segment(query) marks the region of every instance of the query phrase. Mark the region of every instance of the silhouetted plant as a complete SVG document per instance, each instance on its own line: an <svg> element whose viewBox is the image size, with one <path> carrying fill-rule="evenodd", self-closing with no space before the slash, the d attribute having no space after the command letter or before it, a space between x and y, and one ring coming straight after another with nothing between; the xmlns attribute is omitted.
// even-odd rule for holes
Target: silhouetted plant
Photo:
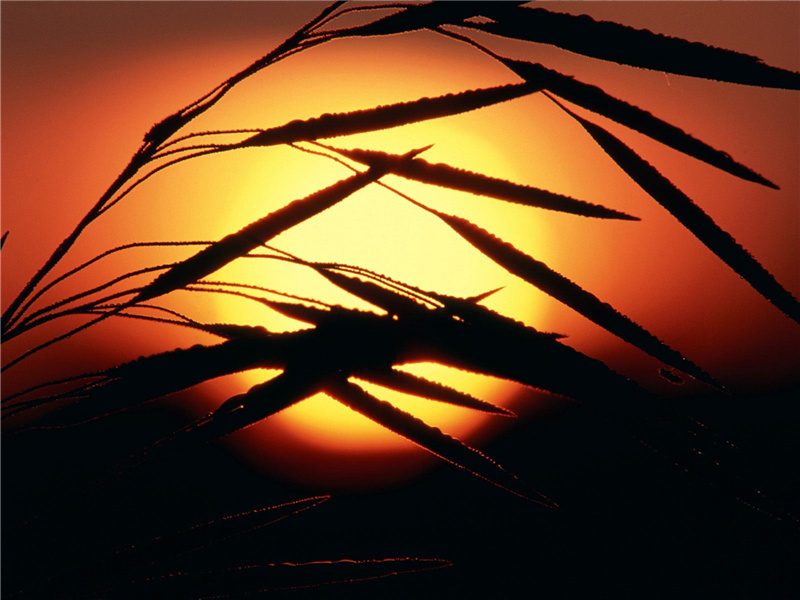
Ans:
<svg viewBox="0 0 800 600"><path fill-rule="evenodd" d="M431 164L424 159L425 146L400 155L365 149L342 149L321 140L396 127L482 108L533 94L542 93L569 114L632 180L781 312L800 323L800 304L751 254L653 166L609 132L565 107L565 101L613 120L674 149L742 179L771 187L776 185L730 156L642 109L542 65L501 56L476 38L474 32L546 44L618 64L747 85L800 90L800 74L767 65L754 57L615 24L525 6L518 2L439 2L419 5L330 5L284 43L201 98L155 124L120 175L4 311L1 323L5 342L67 315L85 315L87 321L32 347L5 363L4 371L39 351L112 317L147 320L209 333L223 341L147 356L106 369L55 381L34 381L29 389L4 398L4 419L52 404L53 408L15 432L70 427L110 415L224 375L259 368L281 369L281 374L223 402L212 413L148 447L121 467L122 471L164 452L222 437L268 417L321 391L436 455L515 494L552 509L558 501L524 483L484 454L369 393L352 380L359 379L406 393L498 415L511 416L510 411L451 388L396 369L403 364L428 361L505 379L581 401L617 423L668 461L697 474L759 510L784 518L792 518L765 498L752 482L741 480L725 461L731 446L656 395L594 359L563 344L557 334L541 332L480 305L488 294L464 299L422 289L355 265L307 261L267 245L275 236L310 219L369 185L383 186L436 217L492 261L680 373L724 391L723 383L579 284L470 221L437 210L386 185L380 178L389 175L529 206L601 219L639 220L619 210L446 164ZM424 28L492 56L524 82L295 121L263 130L185 132L194 119L214 107L239 82L294 54L345 38L401 34ZM279 144L326 156L348 166L355 174L266 215L217 241L134 243L113 248L63 275L46 282L84 230L152 176L176 164L202 156ZM309 269L382 312L366 312L288 294L239 282L215 282L205 279L227 264L246 257L286 262L298 269ZM201 322L152 303L177 290L242 296L311 327L291 333L274 333L257 326ZM138 246L200 247L195 253L175 263L150 265L37 309L42 294L106 256ZM381 8L392 12L361 25L337 26L344 14ZM114 285L147 272L157 274L149 284L112 293ZM444 561L409 560L409 569L443 566ZM215 142L223 135L241 138L231 143ZM175 597L181 596L180 582L172 578ZM666 377L679 382L677 374L663 369ZM70 383L69 391L46 391Z"/></svg>

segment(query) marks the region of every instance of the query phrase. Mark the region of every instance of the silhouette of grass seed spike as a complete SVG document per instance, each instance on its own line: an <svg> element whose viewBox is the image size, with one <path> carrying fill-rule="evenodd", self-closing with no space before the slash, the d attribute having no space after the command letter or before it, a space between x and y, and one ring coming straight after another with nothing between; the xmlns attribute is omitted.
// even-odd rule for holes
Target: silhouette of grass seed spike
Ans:
<svg viewBox="0 0 800 600"><path fill-rule="evenodd" d="M778 190L778 186L748 167L737 162L727 153L717 150L700 140L638 107L611 96L598 87L586 84L538 64L501 57L496 57L518 75L530 83L541 85L547 90L557 96L615 121L679 151L743 179L761 184Z"/></svg>
<svg viewBox="0 0 800 600"><path fill-rule="evenodd" d="M414 203L439 218L482 253L509 272L525 280L617 336L667 364L719 389L724 389L721 384L699 367L668 346L651 333L586 290L541 262L536 260L504 241L465 219L437 211L420 203Z"/></svg>
<svg viewBox="0 0 800 600"><path fill-rule="evenodd" d="M612 160L640 187L667 210L711 251L788 317L800 323L800 302L789 292L744 248L728 233L717 225L714 220L654 167L621 141L603 128L579 116L548 96L583 127Z"/></svg>
<svg viewBox="0 0 800 600"><path fill-rule="evenodd" d="M356 385L340 377L329 377L325 384L325 391L345 405L449 462L514 494L548 508L556 508L557 504L539 492L527 489L523 482L479 451L446 434L388 403L378 399Z"/></svg>
<svg viewBox="0 0 800 600"><path fill-rule="evenodd" d="M767 65L758 58L745 54L659 34L607 21L597 21L586 15L577 16L553 12L540 8L509 7L502 19L485 23L463 23L464 26L500 36L553 45L572 52L621 64L671 73L748 85L796 90L800 88L800 73Z"/></svg>
<svg viewBox="0 0 800 600"><path fill-rule="evenodd" d="M223 267L230 262L245 255L284 231L301 223L326 210L385 174L385 169L370 169L364 173L357 174L316 192L307 197L293 202L211 245L189 258L176 265L149 284L132 300L131 304L146 301L191 284ZM407 153L406 158L413 157L420 150L415 150Z"/></svg>
<svg viewBox="0 0 800 600"><path fill-rule="evenodd" d="M540 87L525 83L506 85L468 91L431 98L423 98L413 101L382 106L369 109L344 113L328 114L306 120L296 120L282 126L265 130L250 137L235 146L240 147L266 146L335 137L386 129L414 123L463 113L522 97L540 91Z"/></svg>
<svg viewBox="0 0 800 600"><path fill-rule="evenodd" d="M415 395L429 399L476 410L487 413L511 417L517 416L514 412L476 398L470 395L441 384L395 369L388 369L382 370L373 368L365 371L354 371L354 377L403 393Z"/></svg>
<svg viewBox="0 0 800 600"><path fill-rule="evenodd" d="M590 217L629 220L639 220L638 218L619 211L534 187L514 183L509 181L459 169L446 164L432 164L420 158L409 161L402 161L400 156L376 151L356 149L349 150L323 146L348 158L366 165L377 167L385 165L390 172L405 178L421 182L503 200L519 204Z"/></svg>

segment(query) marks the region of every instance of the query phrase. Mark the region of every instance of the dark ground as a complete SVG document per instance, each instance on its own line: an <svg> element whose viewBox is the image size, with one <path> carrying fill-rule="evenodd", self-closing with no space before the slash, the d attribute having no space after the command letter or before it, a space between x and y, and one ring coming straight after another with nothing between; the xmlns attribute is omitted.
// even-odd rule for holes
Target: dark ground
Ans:
<svg viewBox="0 0 800 600"><path fill-rule="evenodd" d="M3 534L3 597L11 599L22 585L29 591L20 598L197 598L224 588L224 598L264 597L244 594L269 582L275 587L313 581L314 570L292 571L288 580L244 572L203 577L203 571L234 565L348 558L435 557L451 560L453 567L359 583L349 583L273 594L281 598L725 598L786 599L800 597L800 528L752 510L696 478L659 461L657 457L577 405L564 405L563 410L523 424L485 448L488 454L560 503L558 511L538 507L445 464L413 485L395 491L339 496L280 523L208 546L174 560L163 550L151 551L132 571L130 562L110 560L115 549L227 514L315 494L272 482L249 470L216 446L165 458L100 488L75 493L98 479L104 465L113 464L177 424L155 407L62 432L34 433L4 439L2 460ZM721 433L738 442L743 459L737 470L797 514L800 510L800 414L797 391L765 397L734 397L723 400L692 399L681 402ZM147 582L145 578L180 571L194 575ZM346 564L339 573L354 577Z"/></svg>

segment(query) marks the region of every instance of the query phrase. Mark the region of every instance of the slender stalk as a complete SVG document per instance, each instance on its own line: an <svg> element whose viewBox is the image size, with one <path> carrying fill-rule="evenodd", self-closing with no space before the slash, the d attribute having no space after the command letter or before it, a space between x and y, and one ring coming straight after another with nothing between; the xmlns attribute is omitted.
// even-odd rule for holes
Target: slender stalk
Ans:
<svg viewBox="0 0 800 600"><path fill-rule="evenodd" d="M52 312L56 309L106 289L124 280L144 274L167 269L178 263L169 263L167 264L147 267L124 274L93 288L84 291L58 301L33 313L27 317L20 323L6 334L6 338L10 339L34 328L52 319L52 315L57 314L63 314Z"/></svg>
<svg viewBox="0 0 800 600"><path fill-rule="evenodd" d="M110 205L106 206L120 189L137 174L142 167L151 161L161 146L180 129L215 105L234 86L251 75L291 54L301 46L306 49L333 39L333 35L313 40L308 39L307 34L313 27L341 6L343 2L335 2L273 50L243 70L231 77L207 94L185 108L167 117L157 124L145 135L144 142L127 165L96 203L86 214L71 233L60 243L44 264L24 286L0 317L0 330L6 334L10 320L42 281L65 256L86 228L108 208L119 201L119 198Z"/></svg>
<svg viewBox="0 0 800 600"><path fill-rule="evenodd" d="M149 159L146 151L148 145L144 145L92 208L81 220L75 228L59 245L44 264L28 282L14 299L0 318L0 328L5 335L11 318L44 278L61 260L71 248L82 233L96 218L103 207L125 183L132 178Z"/></svg>
<svg viewBox="0 0 800 600"><path fill-rule="evenodd" d="M213 241L164 241L162 242L135 242L119 246L105 251L55 279L43 287L29 299L19 312L10 320L9 327L11 327L30 309L31 305L45 293L58 284L82 271L105 257L124 250L143 247L185 246L202 245L210 245Z"/></svg>

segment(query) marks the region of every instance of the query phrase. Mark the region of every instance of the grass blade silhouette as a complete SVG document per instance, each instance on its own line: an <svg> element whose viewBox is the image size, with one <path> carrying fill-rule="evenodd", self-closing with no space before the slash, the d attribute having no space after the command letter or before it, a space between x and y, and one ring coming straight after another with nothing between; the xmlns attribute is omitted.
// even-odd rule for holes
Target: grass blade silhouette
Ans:
<svg viewBox="0 0 800 600"><path fill-rule="evenodd" d="M459 24L466 19L477 16L490 16L497 12L496 2L431 2L420 5L410 5L401 11L377 20L364 26L343 31L348 35L361 37L387 35L416 31L422 29L432 29L445 24ZM507 3L515 5L525 3L514 1Z"/></svg>
<svg viewBox="0 0 800 600"><path fill-rule="evenodd" d="M188 323L187 326L197 329L228 340L252 338L258 339L262 339L270 335L263 326L256 326L221 323L204 324L200 323Z"/></svg>
<svg viewBox="0 0 800 600"><path fill-rule="evenodd" d="M212 413L211 418L196 429L203 441L215 439L232 433L266 418L318 392L322 386L323 378L321 374L310 371L289 369L265 382L252 387L245 393L234 396L225 401L217 410Z"/></svg>
<svg viewBox="0 0 800 600"><path fill-rule="evenodd" d="M800 73L767 65L758 58L745 54L606 21L597 21L587 15L577 16L554 12L540 8L509 7L502 18L492 23L463 23L468 27L496 35L533 42L549 44L578 54L631 66L708 79L756 86L800 90Z"/></svg>
<svg viewBox="0 0 800 600"><path fill-rule="evenodd" d="M25 589L25 594L38 593L42 598L46 593L57 594L55 590L78 589L85 585L91 585L95 590L109 585L115 580L125 578L127 574L145 569L151 571L174 558L190 552L196 552L210 546L269 526L318 506L328 500L330 496L316 496L253 509L248 511L222 516L203 523L199 523L146 540L134 542L85 562L80 566L66 572L39 580Z"/></svg>
<svg viewBox="0 0 800 600"><path fill-rule="evenodd" d="M159 456L165 452L180 452L228 435L254 424L287 408L318 392L323 384L323 376L319 373L315 373L293 369L288 369L263 383L251 387L247 392L233 396L212 412L165 437L151 444L138 454L131 456L116 468L118 474L131 470Z"/></svg>
<svg viewBox="0 0 800 600"><path fill-rule="evenodd" d="M76 400L42 417L37 425L58 427L83 422L124 410L136 405L180 391L214 378L259 367L283 368L285 362L282 345L286 337L265 335L261 338L250 335L211 346L198 345L187 349L180 349L147 356L95 374L105 376L105 381L95 384L85 397ZM70 399L71 393L66 393L59 399Z"/></svg>
<svg viewBox="0 0 800 600"><path fill-rule="evenodd" d="M177 570L148 577L132 579L125 584L126 598L129 592L137 593L136 597L155 597L173 600L226 600L242 598L261 597L272 592L287 592L321 588L333 585L337 586L435 570L452 566L446 559L432 558L392 557L380 559L345 559L289 562L240 564L228 567L217 567L207 570ZM116 598L121 589L113 588L103 592ZM352 591L343 595L337 593L335 597L351 597Z"/></svg>
<svg viewBox="0 0 800 600"><path fill-rule="evenodd" d="M665 363L717 388L722 388L721 384L704 371L629 318L578 285L541 262L536 260L504 241L465 219L440 212L418 203L416 204L438 217L477 249L504 269L530 283L617 336Z"/></svg>
<svg viewBox="0 0 800 600"><path fill-rule="evenodd" d="M148 554L156 548L160 556L172 556L195 551L220 542L264 528L312 509L329 500L331 496L315 496L250 510L217 518L185 528L127 548L116 554L125 554L130 550L146 559Z"/></svg>
<svg viewBox="0 0 800 600"><path fill-rule="evenodd" d="M316 215L333 206L345 198L380 178L384 174L380 171L371 169L366 172L350 177L301 199L297 200L254 222L235 233L229 235L173 267L144 288L131 302L133 304L152 299L188 285L214 272L234 260L253 250L282 232Z"/></svg>
<svg viewBox="0 0 800 600"><path fill-rule="evenodd" d="M330 269L316 268L318 272L336 286L385 311L390 314L399 316L405 314L414 313L425 308L424 305L408 296L391 291L372 282L335 272Z"/></svg>
<svg viewBox="0 0 800 600"><path fill-rule="evenodd" d="M565 111L583 127L614 162L640 187L659 203L708 248L763 296L790 318L800 324L800 302L789 292L744 248L729 234L718 226L713 219L656 169L620 140L604 129L580 117L556 102Z"/></svg>
<svg viewBox="0 0 800 600"><path fill-rule="evenodd" d="M239 143L236 147L266 146L335 137L386 129L427 120L459 114L511 100L537 92L541 88L526 83L506 85L473 90L431 98L423 98L413 101L376 107L371 109L343 113L329 114L306 120L296 120L282 126L269 129L254 135Z"/></svg>
<svg viewBox="0 0 800 600"><path fill-rule="evenodd" d="M515 413L444 385L395 369L372 369L365 371L355 371L354 376L358 378L402 393L415 395L429 399L476 410L487 413L511 417L516 417Z"/></svg>
<svg viewBox="0 0 800 600"><path fill-rule="evenodd" d="M625 213L530 186L518 184L509 181L459 169L446 164L433 164L418 158L408 161L401 161L399 156L376 151L356 149L349 150L330 147L330 149L352 160L371 166L388 164L387 168L391 173L416 181L503 200L519 204L590 217L629 220L640 220Z"/></svg>
<svg viewBox="0 0 800 600"><path fill-rule="evenodd" d="M375 313L348 308L336 305L332 305L327 309L320 309L299 304L263 299L262 303L266 306L285 316L301 322L313 325L320 325L334 319L348 319L371 318L376 316Z"/></svg>
<svg viewBox="0 0 800 600"><path fill-rule="evenodd" d="M730 467L736 463L730 444L692 418L675 409L668 401L655 395L596 360L551 338L533 335L524 327L492 319L481 322L460 322L437 315L429 315L428 319L419 324L419 354L415 359L437 362L465 370L510 380L541 390L571 398L595 411L621 432L646 447L668 464L699 477L704 484L711 485L738 499L751 508L770 516L797 521L789 512L773 503L758 491L757 487L739 477Z"/></svg>
<svg viewBox="0 0 800 600"><path fill-rule="evenodd" d="M301 322L314 325L318 324L330 315L331 311L326 309L322 309L296 303L292 303L272 300L262 299L261 303L282 315Z"/></svg>
<svg viewBox="0 0 800 600"><path fill-rule="evenodd" d="M497 57L518 75L530 83L541 85L556 96L611 119L679 151L705 162L738 177L776 189L778 186L744 165L736 161L727 153L717 150L680 129L656 117L647 111L609 95L599 87L587 84L549 69L539 64L505 58Z"/></svg>
<svg viewBox="0 0 800 600"><path fill-rule="evenodd" d="M356 385L340 377L329 377L325 384L325 391L345 405L449 462L514 494L549 508L553 508L557 506L554 502L538 492L526 489L520 480L482 453L386 402L380 400Z"/></svg>

